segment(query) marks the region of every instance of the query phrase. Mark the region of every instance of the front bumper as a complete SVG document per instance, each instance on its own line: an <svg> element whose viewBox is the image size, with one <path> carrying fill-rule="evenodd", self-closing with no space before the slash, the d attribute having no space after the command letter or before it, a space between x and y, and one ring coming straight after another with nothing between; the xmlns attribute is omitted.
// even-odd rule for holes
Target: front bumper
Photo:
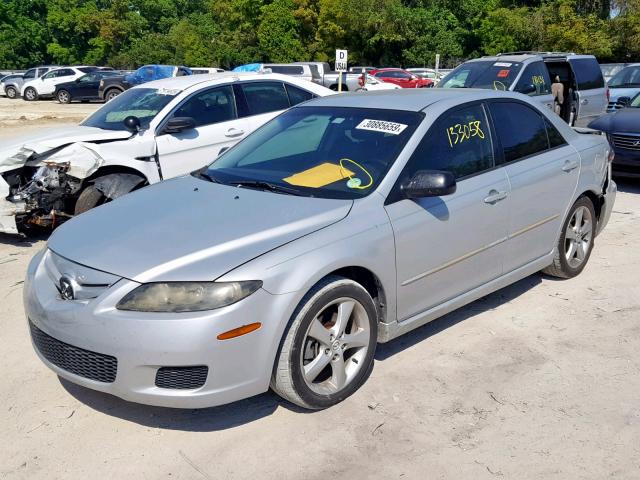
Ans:
<svg viewBox="0 0 640 480"><path fill-rule="evenodd" d="M74 383L138 403L177 408L201 408L224 404L262 393L268 389L274 360L284 326L291 313L292 295L272 295L262 289L236 304L213 311L175 314L159 314L128 312L115 309L116 302L138 284L126 279L120 280L93 300L63 300L54 283L46 271L43 259L50 252L44 251L35 256L29 267L24 287L25 312L32 325L57 341L76 348L117 359L117 371L112 382L97 381L71 372L48 360L33 342L37 354L46 365L60 376ZM189 389L160 388L156 384L156 376L160 368L186 367L205 366L209 369L202 387ZM262 322L261 328L249 334L229 340L220 341L216 338L220 333L254 322Z"/></svg>

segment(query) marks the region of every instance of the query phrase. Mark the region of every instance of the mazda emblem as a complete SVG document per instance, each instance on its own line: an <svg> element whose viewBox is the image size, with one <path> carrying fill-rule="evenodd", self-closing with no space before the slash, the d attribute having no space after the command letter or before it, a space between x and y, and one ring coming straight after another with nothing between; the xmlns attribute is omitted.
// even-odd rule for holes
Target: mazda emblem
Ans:
<svg viewBox="0 0 640 480"><path fill-rule="evenodd" d="M62 298L66 300L74 300L74 291L72 281L68 277L62 276L59 282L59 287L60 293Z"/></svg>

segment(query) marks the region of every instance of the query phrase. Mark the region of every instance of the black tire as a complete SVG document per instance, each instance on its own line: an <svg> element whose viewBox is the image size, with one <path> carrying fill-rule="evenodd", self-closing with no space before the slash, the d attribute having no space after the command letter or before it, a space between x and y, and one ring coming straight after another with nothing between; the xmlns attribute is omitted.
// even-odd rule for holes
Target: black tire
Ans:
<svg viewBox="0 0 640 480"><path fill-rule="evenodd" d="M314 286L303 298L293 314L288 328L284 335L275 364L271 384L272 389L283 398L303 408L315 410L327 408L341 402L359 389L369 376L373 367L375 350L377 341L377 316L374 301L363 286L352 280L338 276L329 276ZM324 333L329 337L330 328L339 328L336 312L334 318L329 309L335 307L339 313L342 300L356 304L348 315L349 320L344 323L343 336L330 338L330 347L317 342L309 335L312 322L317 322L316 318L323 314L330 320L322 326L326 329ZM326 379L321 383L312 385L335 391L321 393L313 390L304 378L303 365L305 357L313 342L317 344L316 353L311 355L314 359L304 365L308 366L326 353L326 362L316 377ZM343 387L337 389L332 385L335 365L342 365L345 383ZM348 343L347 337L356 338L356 333L360 333L359 340L366 339L367 345L353 348L348 345L336 345L343 339ZM360 324L355 331L356 321Z"/></svg>
<svg viewBox="0 0 640 480"><path fill-rule="evenodd" d="M588 197L582 196L573 204L563 224L559 240L557 244L553 263L541 271L546 274L556 277L565 279L574 277L581 273L587 264L593 249L597 223L597 219L593 204ZM588 246L584 254L584 258L578 262L570 263L574 259L568 260L568 250L570 244L576 242L570 238L567 238L568 229L570 225L574 225L576 212L582 209L588 210L590 217L590 227L585 235L589 234L589 239Z"/></svg>
<svg viewBox="0 0 640 480"><path fill-rule="evenodd" d="M105 102L107 102L118 96L118 95L122 93L119 89L115 88L111 88L105 92L104 97Z"/></svg>
<svg viewBox="0 0 640 480"><path fill-rule="evenodd" d="M23 96L24 100L29 101L34 101L38 100L38 95L37 91L33 88L32 87L28 87L25 91Z"/></svg>
<svg viewBox="0 0 640 480"><path fill-rule="evenodd" d="M8 86L5 88L5 92L6 94L9 99L15 99L18 97L18 93L16 88L12 86Z"/></svg>
<svg viewBox="0 0 640 480"><path fill-rule="evenodd" d="M62 104L67 104L71 103L71 96L69 92L63 89L62 89L57 92L56 97L57 101Z"/></svg>
<svg viewBox="0 0 640 480"><path fill-rule="evenodd" d="M83 213L107 202L108 198L93 185L88 185L80 194L75 205L74 214L78 215Z"/></svg>

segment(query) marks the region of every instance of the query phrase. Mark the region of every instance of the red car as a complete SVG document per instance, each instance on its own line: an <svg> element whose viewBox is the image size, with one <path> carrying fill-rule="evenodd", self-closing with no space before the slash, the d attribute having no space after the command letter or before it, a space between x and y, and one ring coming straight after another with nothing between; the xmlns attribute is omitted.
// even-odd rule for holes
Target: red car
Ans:
<svg viewBox="0 0 640 480"><path fill-rule="evenodd" d="M427 88L435 86L433 80L420 77L405 70L398 68L382 68L370 71L369 74L383 81L395 84L403 88Z"/></svg>

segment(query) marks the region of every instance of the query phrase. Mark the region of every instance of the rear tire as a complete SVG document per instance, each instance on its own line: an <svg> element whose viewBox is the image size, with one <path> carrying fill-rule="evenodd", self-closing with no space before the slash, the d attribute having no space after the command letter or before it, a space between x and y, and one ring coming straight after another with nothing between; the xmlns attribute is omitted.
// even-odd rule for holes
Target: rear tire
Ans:
<svg viewBox="0 0 640 480"><path fill-rule="evenodd" d="M24 100L29 101L34 101L38 100L38 95L37 91L33 88L32 87L28 87L25 91L23 96Z"/></svg>
<svg viewBox="0 0 640 480"><path fill-rule="evenodd" d="M271 383L272 389L282 397L301 407L314 410L327 408L340 402L355 392L367 379L373 367L377 336L377 316L374 302L365 288L353 280L337 276L329 276L314 286L303 298L293 314L291 322L286 332L277 357Z"/></svg>
<svg viewBox="0 0 640 480"><path fill-rule="evenodd" d="M15 87L11 86L9 86L5 88L5 92L8 98L11 99L16 99L18 95L18 93Z"/></svg>
<svg viewBox="0 0 640 480"><path fill-rule="evenodd" d="M57 94L56 97L59 103L64 104L69 104L71 101L71 96L68 91L64 90L60 90Z"/></svg>
<svg viewBox="0 0 640 480"><path fill-rule="evenodd" d="M597 222L594 206L588 197L582 196L575 202L565 220L557 246L553 263L541 271L546 274L560 278L572 278L581 273L588 261L593 248Z"/></svg>
<svg viewBox="0 0 640 480"><path fill-rule="evenodd" d="M74 215L79 215L109 201L106 196L95 187L95 185L89 185L82 191L77 200L74 211Z"/></svg>

